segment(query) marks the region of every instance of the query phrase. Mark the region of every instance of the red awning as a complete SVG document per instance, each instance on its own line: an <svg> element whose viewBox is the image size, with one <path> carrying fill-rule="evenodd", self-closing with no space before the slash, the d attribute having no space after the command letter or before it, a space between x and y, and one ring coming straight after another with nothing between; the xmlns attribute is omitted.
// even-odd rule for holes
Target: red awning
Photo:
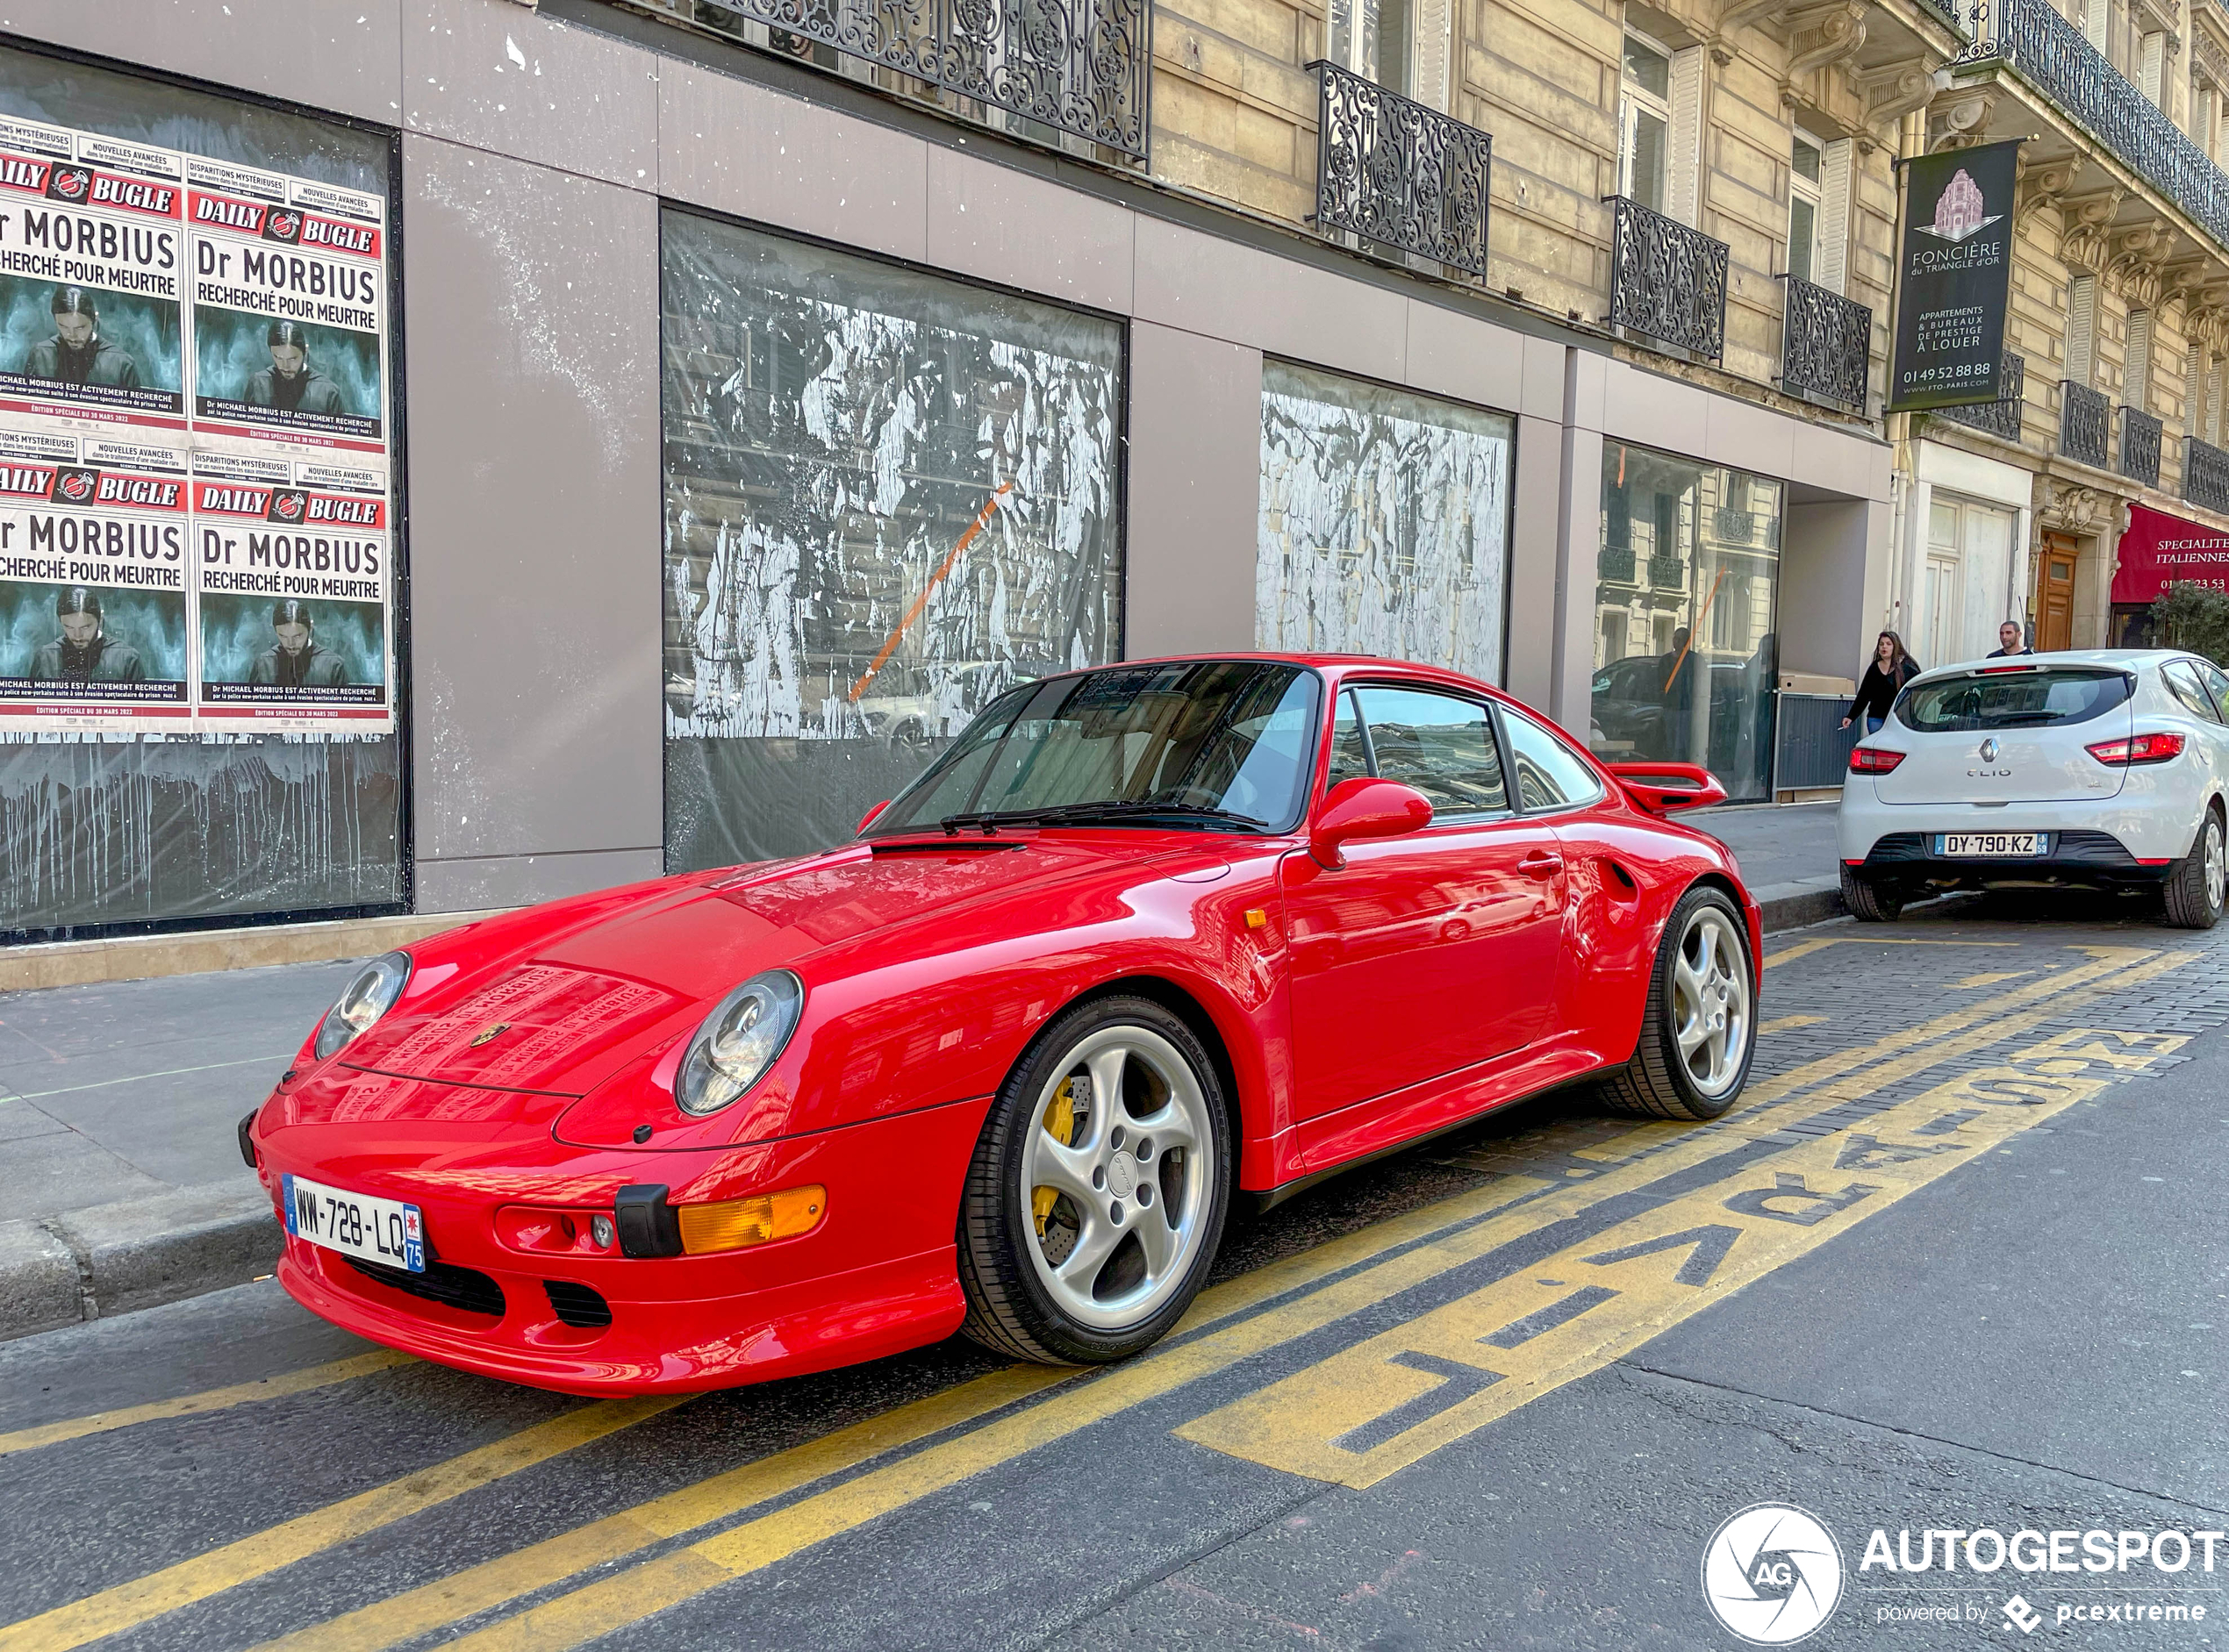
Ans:
<svg viewBox="0 0 2229 1652"><path fill-rule="evenodd" d="M2115 604L2149 604L2162 596L2170 583L2189 583L2229 590L2229 533L2137 505L2131 505L2131 524L2119 540L2118 569L2113 579L2111 600Z"/></svg>

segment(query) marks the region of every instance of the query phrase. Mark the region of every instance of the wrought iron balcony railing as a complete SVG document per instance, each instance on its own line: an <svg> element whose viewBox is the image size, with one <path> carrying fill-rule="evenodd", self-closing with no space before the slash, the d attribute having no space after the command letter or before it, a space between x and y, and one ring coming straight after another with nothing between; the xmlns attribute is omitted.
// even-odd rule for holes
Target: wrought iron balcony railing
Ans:
<svg viewBox="0 0 2229 1652"><path fill-rule="evenodd" d="M2213 511L2229 512L2229 453L2194 437L2185 437L2182 497L2189 502Z"/></svg>
<svg viewBox="0 0 2229 1652"><path fill-rule="evenodd" d="M2225 247L2229 247L2229 177L2047 0L1967 0L1976 43L1957 61L1963 64L2003 59Z"/></svg>
<svg viewBox="0 0 2229 1652"><path fill-rule="evenodd" d="M2075 381L2061 381L2059 450L2062 456L2104 469L2110 463L2111 401L2104 394Z"/></svg>
<svg viewBox="0 0 2229 1652"><path fill-rule="evenodd" d="M1316 225L1321 229L1347 231L1373 244L1419 254L1482 277L1487 274L1491 135L1323 60L1308 65L1320 78Z"/></svg>
<svg viewBox="0 0 2229 1652"><path fill-rule="evenodd" d="M1872 334L1872 310L1790 274L1782 278L1785 289L1781 384L1788 392L1832 403L1862 414L1866 407Z"/></svg>
<svg viewBox="0 0 2229 1652"><path fill-rule="evenodd" d="M2025 358L2007 351L2002 358L2001 387L1997 401L1931 409L1934 416L1946 418L2014 443L2021 442L2025 395Z"/></svg>
<svg viewBox="0 0 2229 1652"><path fill-rule="evenodd" d="M2118 467L2120 474L2150 487L2158 487L2162 449L2163 430L2162 420L2136 408L2125 405L2120 408L2120 433Z"/></svg>
<svg viewBox="0 0 2229 1652"><path fill-rule="evenodd" d="M1723 356L1729 259L1729 246L1622 196L1607 197L1615 210L1610 324L1673 345L1714 361Z"/></svg>
<svg viewBox="0 0 2229 1652"><path fill-rule="evenodd" d="M1143 160L1147 156L1148 75L1151 60L1150 0L631 0L637 4L748 42L747 25L762 25L778 37L815 43L1033 122Z"/></svg>
<svg viewBox="0 0 2229 1652"><path fill-rule="evenodd" d="M1688 563L1675 554L1652 554L1646 563L1651 587L1659 591L1682 589L1686 585Z"/></svg>

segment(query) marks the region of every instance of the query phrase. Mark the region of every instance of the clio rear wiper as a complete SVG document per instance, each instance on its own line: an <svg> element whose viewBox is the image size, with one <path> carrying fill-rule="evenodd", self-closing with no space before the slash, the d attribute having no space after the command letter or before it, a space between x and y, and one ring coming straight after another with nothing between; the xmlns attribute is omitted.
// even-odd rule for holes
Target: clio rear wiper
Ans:
<svg viewBox="0 0 2229 1652"><path fill-rule="evenodd" d="M1109 800L1036 808L971 812L942 817L938 825L950 836L964 829L979 827L988 836L1002 826L1083 825L1107 821L1169 818L1222 823L1253 833L1265 830L1262 823L1225 810L1203 805L1145 801Z"/></svg>

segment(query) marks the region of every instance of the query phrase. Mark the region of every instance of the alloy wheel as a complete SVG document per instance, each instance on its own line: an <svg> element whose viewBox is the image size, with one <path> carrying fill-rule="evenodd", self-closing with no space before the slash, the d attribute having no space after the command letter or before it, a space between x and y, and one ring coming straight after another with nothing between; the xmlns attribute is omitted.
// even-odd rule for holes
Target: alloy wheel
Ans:
<svg viewBox="0 0 2229 1652"><path fill-rule="evenodd" d="M1740 1077L1751 1031L1750 985L1744 954L1731 921L1723 912L1707 905L1694 913L1681 937L1673 971L1674 1019L1677 1048L1691 1083L1707 1098L1724 1094Z"/></svg>
<svg viewBox="0 0 2229 1652"><path fill-rule="evenodd" d="M1021 1189L1030 1212L1028 1248L1039 1279L1062 1312L1085 1326L1107 1330L1132 1326L1158 1309L1187 1277L1202 1242L1208 1211L1215 1139L1200 1085L1186 1059L1165 1038L1143 1026L1122 1025L1100 1028L1077 1043L1037 1098L1022 1155Z"/></svg>

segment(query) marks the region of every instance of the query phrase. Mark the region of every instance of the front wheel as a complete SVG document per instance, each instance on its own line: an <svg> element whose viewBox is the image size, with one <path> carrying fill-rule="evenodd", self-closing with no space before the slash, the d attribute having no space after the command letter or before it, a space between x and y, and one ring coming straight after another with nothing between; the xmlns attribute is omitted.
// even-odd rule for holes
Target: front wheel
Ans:
<svg viewBox="0 0 2229 1652"><path fill-rule="evenodd" d="M1604 1083L1605 1100L1615 1112L1661 1119L1699 1120L1718 1117L1730 1108L1743 1089L1752 1056L1756 974L1740 912L1724 891L1707 886L1689 890L1677 905L1659 945L1635 1055Z"/></svg>
<svg viewBox="0 0 2229 1652"><path fill-rule="evenodd" d="M2219 812L2210 804L2190 851L2169 875L2164 888L2166 918L2172 926L2197 929L2211 929L2224 915L2225 882L2229 880L2229 862L2225 862L2223 821Z"/></svg>
<svg viewBox="0 0 2229 1652"><path fill-rule="evenodd" d="M1050 1363L1100 1363L1122 1358L1150 1346L1175 1325L1202 1284L1219 1242L1229 1202L1232 1158L1229 1121L1215 1064L1190 1026L1151 1000L1118 996L1084 1004L1061 1016L1017 1065L993 1102L970 1169L957 1232L960 1273L969 1304L964 1334L1002 1355Z"/></svg>

